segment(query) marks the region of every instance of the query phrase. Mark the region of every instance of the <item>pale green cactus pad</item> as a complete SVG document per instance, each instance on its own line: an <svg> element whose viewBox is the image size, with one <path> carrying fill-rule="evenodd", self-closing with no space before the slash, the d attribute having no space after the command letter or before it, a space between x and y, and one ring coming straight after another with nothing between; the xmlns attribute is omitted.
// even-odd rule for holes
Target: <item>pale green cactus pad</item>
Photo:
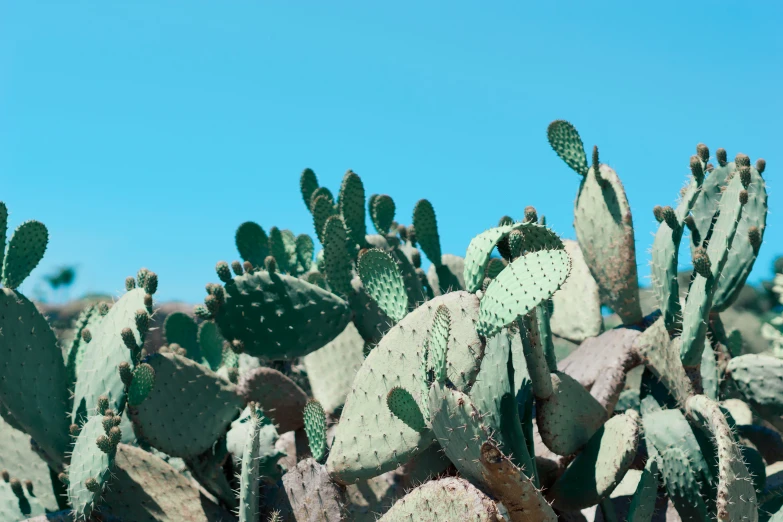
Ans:
<svg viewBox="0 0 783 522"><path fill-rule="evenodd" d="M503 520L493 500L488 497L468 481L454 477L448 477L438 480L427 482L409 492L406 496L399 500L380 518L378 522L439 522L445 520L480 522L499 522Z"/></svg>
<svg viewBox="0 0 783 522"><path fill-rule="evenodd" d="M396 323L402 320L407 313L408 303L408 298L402 276L396 263L392 257L384 251L374 248L363 253L359 260L357 268L360 277L366 291L380 307L383 312Z"/></svg>
<svg viewBox="0 0 783 522"><path fill-rule="evenodd" d="M603 326L599 288L592 275L577 242L572 240L563 240L564 248L571 260L571 270L567 279L558 291L553 294L552 299L554 310L550 321L552 332L559 337L564 338L577 343L600 334Z"/></svg>
<svg viewBox="0 0 783 522"><path fill-rule="evenodd" d="M107 427L114 427L113 423L104 421L105 417L100 414L89 418L87 422L82 426L78 437L75 442L68 471L68 499L77 520L91 520L91 514L100 506L104 490L108 489L111 478L114 460L119 439L111 440Z"/></svg>

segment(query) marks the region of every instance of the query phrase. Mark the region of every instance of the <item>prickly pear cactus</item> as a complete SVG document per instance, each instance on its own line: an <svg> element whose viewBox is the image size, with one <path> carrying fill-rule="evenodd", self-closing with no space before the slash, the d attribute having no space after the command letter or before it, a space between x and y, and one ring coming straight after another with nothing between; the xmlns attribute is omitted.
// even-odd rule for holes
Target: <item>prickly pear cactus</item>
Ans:
<svg viewBox="0 0 783 522"><path fill-rule="evenodd" d="M453 477L448 477L438 480L428 482L414 489L394 504L391 509L380 518L378 522L435 522L443 520L460 520L478 522L499 522L502 518L494 502L478 489L466 480Z"/></svg>

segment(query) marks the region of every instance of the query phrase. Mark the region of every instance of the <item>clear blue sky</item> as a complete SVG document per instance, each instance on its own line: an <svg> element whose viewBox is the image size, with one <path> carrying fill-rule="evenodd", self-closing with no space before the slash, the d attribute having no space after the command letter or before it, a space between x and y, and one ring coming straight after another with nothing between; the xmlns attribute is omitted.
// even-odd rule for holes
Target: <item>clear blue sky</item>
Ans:
<svg viewBox="0 0 783 522"><path fill-rule="evenodd" d="M588 147L599 144L602 160L617 169L625 185L634 215L640 274L647 282L649 251L655 226L651 207L673 203L688 173L688 162L697 142L766 159L771 208L767 233L752 280L769 277L772 258L783 251L777 184L783 170L781 85L783 78L782 5L778 1L538 2L470 2L160 1L0 1L0 198L10 206L12 227L30 218L46 222L51 236L48 255L23 289L30 291L41 276L60 264L75 263L80 270L73 293L121 291L124 278L144 265L160 274L159 298L201 301L206 282L215 281L214 262L238 258L232 234L245 219L312 235L312 224L298 191L298 175L304 167L314 168L322 184L336 190L345 171L352 168L364 181L367 192L393 195L401 222L408 223L416 200L428 197L437 211L444 251L463 256L470 239L508 214L520 218L525 205L535 205L557 232L573 238L572 207L579 181L549 147L545 131L550 120L567 119L575 123Z"/></svg>

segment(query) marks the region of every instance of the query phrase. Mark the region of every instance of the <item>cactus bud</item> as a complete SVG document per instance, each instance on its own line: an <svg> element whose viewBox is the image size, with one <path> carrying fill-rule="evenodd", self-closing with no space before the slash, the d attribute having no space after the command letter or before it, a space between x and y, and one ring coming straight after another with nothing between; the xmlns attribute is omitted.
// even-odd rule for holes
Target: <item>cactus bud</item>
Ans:
<svg viewBox="0 0 783 522"><path fill-rule="evenodd" d="M716 158L718 162L721 167L725 166L727 163L727 153L725 149L721 148L719 148L716 152Z"/></svg>
<svg viewBox="0 0 783 522"><path fill-rule="evenodd" d="M158 285L158 278L157 274L153 272L149 272L145 280L144 288L147 294L151 295L156 293Z"/></svg>
<svg viewBox="0 0 783 522"><path fill-rule="evenodd" d="M739 201L742 206L746 205L748 201L749 197L748 191L743 189L739 193Z"/></svg>
<svg viewBox="0 0 783 522"><path fill-rule="evenodd" d="M92 340L92 336L90 330L86 328L84 328L81 332L81 336L83 340L87 343L88 343Z"/></svg>
<svg viewBox="0 0 783 522"><path fill-rule="evenodd" d="M58 474L58 478L62 484L63 484L67 486L69 483L68 477L66 473L62 472Z"/></svg>
<svg viewBox="0 0 783 522"><path fill-rule="evenodd" d="M110 415L104 415L103 419L102 420L102 425L106 434L108 434L109 430L114 426L113 422L114 416Z"/></svg>
<svg viewBox="0 0 783 522"><path fill-rule="evenodd" d="M247 274L252 274L254 270L254 268L252 264L248 261L244 261L242 265L245 272L249 273Z"/></svg>
<svg viewBox="0 0 783 522"><path fill-rule="evenodd" d="M149 270L145 268L141 268L137 273L136 279L137 285L140 289L145 287L147 277L149 273Z"/></svg>
<svg viewBox="0 0 783 522"><path fill-rule="evenodd" d="M756 161L756 170L757 170L759 174L763 174L765 170L766 166L766 162L764 159L760 158Z"/></svg>
<svg viewBox="0 0 783 522"><path fill-rule="evenodd" d="M85 480L85 487L91 492L95 493L99 491L100 490L100 486L98 482L95 478L91 477Z"/></svg>
<svg viewBox="0 0 783 522"><path fill-rule="evenodd" d="M699 143L696 148L697 153L697 157L704 163L708 161L710 153L708 148L704 143Z"/></svg>
<svg viewBox="0 0 783 522"><path fill-rule="evenodd" d="M120 443L122 438L122 434L121 430L118 426L114 426L110 428L108 435L109 441L114 448Z"/></svg>
<svg viewBox="0 0 783 522"><path fill-rule="evenodd" d="M5 482L9 482L10 478L10 476L9 472L5 469L4 468L1 472L0 470L0 475Z"/></svg>
<svg viewBox="0 0 783 522"><path fill-rule="evenodd" d="M143 337L146 333L149 327L149 314L144 310L140 309L136 311L134 319L135 319L135 323L140 335Z"/></svg>
<svg viewBox="0 0 783 522"><path fill-rule="evenodd" d="M513 224L513 219L509 216L505 216L501 217L498 223L498 226L507 226Z"/></svg>
<svg viewBox="0 0 783 522"><path fill-rule="evenodd" d="M751 171L749 166L742 165L738 170L740 175L740 180L743 186L743 187L747 189L751 181Z"/></svg>
<svg viewBox="0 0 783 522"><path fill-rule="evenodd" d="M533 223L537 222L538 218L536 209L532 206L527 206L524 210L524 221Z"/></svg>
<svg viewBox="0 0 783 522"><path fill-rule="evenodd" d="M194 315L204 320L208 320L212 319L212 315L207 308L203 305L196 305L194 308Z"/></svg>
<svg viewBox="0 0 783 522"><path fill-rule="evenodd" d="M234 353L239 354L244 353L245 348L244 344L241 340L237 339L234 339L231 343L231 349Z"/></svg>
<svg viewBox="0 0 783 522"><path fill-rule="evenodd" d="M397 228L397 232L399 236L403 241L407 241L408 237L407 228L403 225L398 225Z"/></svg>
<svg viewBox="0 0 783 522"><path fill-rule="evenodd" d="M414 247L411 251L411 257L412 263L415 269L421 268L422 258L421 259L421 254L419 250L415 248Z"/></svg>
<svg viewBox="0 0 783 522"><path fill-rule="evenodd" d="M698 229L695 224L695 221L692 215L688 215L685 219L685 224L688 228L691 234L692 240L695 245L700 243L700 235Z"/></svg>
<svg viewBox="0 0 783 522"><path fill-rule="evenodd" d="M97 406L98 411L100 415L104 415L105 411L108 409L109 405L109 399L107 395L102 395L98 397Z"/></svg>
<svg viewBox="0 0 783 522"><path fill-rule="evenodd" d="M224 283L228 283L232 281L232 277L231 272L228 265L225 261L219 261L216 265L216 272L220 280Z"/></svg>
<svg viewBox="0 0 783 522"><path fill-rule="evenodd" d="M209 295L205 298L204 302L207 309L211 315L217 315L220 307L220 304L217 298L213 295Z"/></svg>
<svg viewBox="0 0 783 522"><path fill-rule="evenodd" d="M152 310L153 303L153 299L151 294L145 294L144 298L143 299L143 303L148 312L151 312Z"/></svg>
<svg viewBox="0 0 783 522"><path fill-rule="evenodd" d="M237 260L234 260L231 264L231 268L234 273L236 276L240 276L244 274L244 270L241 263Z"/></svg>
<svg viewBox="0 0 783 522"><path fill-rule="evenodd" d="M743 153L738 153L735 157L735 166L738 168L745 166L750 167L750 157Z"/></svg>
<svg viewBox="0 0 783 522"><path fill-rule="evenodd" d="M277 270L276 261L274 257L270 255L265 258L264 262L265 268L270 274L274 274Z"/></svg>
<svg viewBox="0 0 783 522"><path fill-rule="evenodd" d="M136 286L135 278L128 276L125 281L125 286L127 291L133 290Z"/></svg>
<svg viewBox="0 0 783 522"><path fill-rule="evenodd" d="M27 491L29 494L33 494L33 484L31 480L25 480L24 482L24 486Z"/></svg>
<svg viewBox="0 0 783 522"><path fill-rule="evenodd" d="M109 308L108 304L105 302L100 302L98 305L98 309L100 316L104 316L108 314Z"/></svg>
<svg viewBox="0 0 783 522"><path fill-rule="evenodd" d="M138 348L135 337L131 329L126 327L121 330L121 337L126 347L130 350L135 350Z"/></svg>
<svg viewBox="0 0 783 522"><path fill-rule="evenodd" d="M482 283L481 291L484 292L486 292L486 290L489 285L492 281L492 279L488 277L485 277Z"/></svg>
<svg viewBox="0 0 783 522"><path fill-rule="evenodd" d="M109 416L112 417L115 415L115 411L111 408L107 408L104 413L105 416Z"/></svg>
<svg viewBox="0 0 783 522"><path fill-rule="evenodd" d="M714 169L715 168L713 164L711 163L707 163L706 167L706 171L707 173L711 173Z"/></svg>
<svg viewBox="0 0 783 522"><path fill-rule="evenodd" d="M670 206L665 206L662 210L662 215L663 219L666 223L672 230L676 230L680 227L674 209Z"/></svg>
<svg viewBox="0 0 783 522"><path fill-rule="evenodd" d="M132 371L128 362L124 361L119 364L118 368L121 380L126 387L130 386L132 382Z"/></svg>
<svg viewBox="0 0 783 522"><path fill-rule="evenodd" d="M702 183L704 179L704 172L702 166L702 162L698 155L692 155L690 161L690 166L691 172L698 185Z"/></svg>
<svg viewBox="0 0 783 522"><path fill-rule="evenodd" d="M96 439L96 444L102 452L107 454L111 452L113 448L109 439L106 435L101 435Z"/></svg>
<svg viewBox="0 0 783 522"><path fill-rule="evenodd" d="M709 258L705 250L701 248L696 249L692 259L695 272L703 277L708 278L711 276L711 263Z"/></svg>
<svg viewBox="0 0 783 522"><path fill-rule="evenodd" d="M12 478L9 482L11 489L16 496L19 497L24 495L24 494L21 482L16 478Z"/></svg>
<svg viewBox="0 0 783 522"><path fill-rule="evenodd" d="M222 287L218 284L212 283L206 283L205 288L207 295L214 295L219 292L220 292L221 288Z"/></svg>
<svg viewBox="0 0 783 522"><path fill-rule="evenodd" d="M75 437L79 435L80 429L78 425L74 423L69 426L69 432L71 436Z"/></svg>
<svg viewBox="0 0 783 522"><path fill-rule="evenodd" d="M659 223L663 222L664 219L663 214L663 207L659 205L656 205L653 209L653 213L656 220Z"/></svg>
<svg viewBox="0 0 783 522"><path fill-rule="evenodd" d="M758 253L762 241L761 232L759 228L755 226L753 226L748 229L748 238L751 245L754 251L754 253Z"/></svg>

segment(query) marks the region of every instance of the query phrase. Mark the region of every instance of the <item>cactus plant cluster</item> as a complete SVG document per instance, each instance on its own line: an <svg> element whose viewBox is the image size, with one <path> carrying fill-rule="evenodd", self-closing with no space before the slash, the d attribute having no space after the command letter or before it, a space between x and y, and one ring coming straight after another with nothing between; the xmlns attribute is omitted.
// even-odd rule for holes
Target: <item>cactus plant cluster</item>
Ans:
<svg viewBox="0 0 783 522"><path fill-rule="evenodd" d="M58 339L36 306L16 289L44 255L47 229L37 221L22 224L3 251L0 303L0 431L4 450L0 456L0 516L1 520L242 521L436 521L677 520L700 521L783 520L783 359L745 352L740 334L726 330L719 315L737 301L763 242L767 211L764 163L718 149L712 164L709 148L699 143L677 204L652 210L659 225L652 246L652 283L657 305L645 315L638 280L632 215L619 175L592 151L590 163L577 130L560 119L547 128L550 147L581 177L574 210L575 241L560 238L532 206L474 237L463 257L442 253L435 208L425 199L416 203L410 226L395 222L396 205L390 195L366 195L361 177L348 170L335 196L308 168L300 176L300 189L322 251L310 236L246 221L235 232L240 260L216 263L217 283L207 283L205 301L190 314L171 313L162 325L167 344L154 347L144 339L156 322L157 275L145 268L126 280L126 292L113 303L91 304L75 322L71 339ZM682 242L687 240L695 270L686 282L677 271ZM601 314L603 304L615 313L620 324L612 328ZM3 239L7 212L0 204ZM367 233L367 213L376 233ZM431 264L425 273L422 252Z"/></svg>

